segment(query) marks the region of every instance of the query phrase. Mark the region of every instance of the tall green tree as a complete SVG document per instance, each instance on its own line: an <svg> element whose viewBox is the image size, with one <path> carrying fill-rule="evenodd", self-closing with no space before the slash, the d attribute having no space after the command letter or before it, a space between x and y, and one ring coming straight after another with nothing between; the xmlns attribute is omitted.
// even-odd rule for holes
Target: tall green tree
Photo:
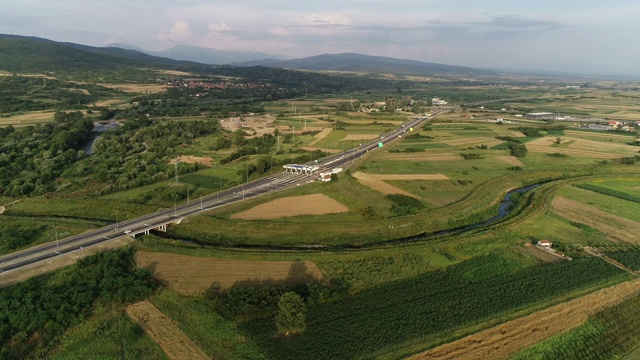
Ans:
<svg viewBox="0 0 640 360"><path fill-rule="evenodd" d="M283 334L286 336L292 333L298 333L303 331L307 328L305 323L306 317L307 307L301 296L294 292L286 292L280 298L278 304L279 312L276 316L275 320L278 331L278 333Z"/></svg>

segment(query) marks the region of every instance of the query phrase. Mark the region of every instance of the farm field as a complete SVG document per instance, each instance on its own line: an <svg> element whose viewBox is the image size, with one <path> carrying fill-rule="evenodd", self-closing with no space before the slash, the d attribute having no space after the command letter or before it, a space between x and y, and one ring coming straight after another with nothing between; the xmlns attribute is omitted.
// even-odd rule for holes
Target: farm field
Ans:
<svg viewBox="0 0 640 360"><path fill-rule="evenodd" d="M482 358L501 359L509 358L517 353L522 349L584 324L594 312L603 311L625 301L631 297L637 296L640 291L640 280L634 280L622 284L603 289L588 295L556 305L551 307L488 329L410 357L409 360L432 359L478 359ZM529 359L532 357L522 357Z"/></svg>
<svg viewBox="0 0 640 360"><path fill-rule="evenodd" d="M125 312L160 346L170 359L192 359L199 360L210 359L207 355L168 318L152 304L145 300L128 306Z"/></svg>
<svg viewBox="0 0 640 360"><path fill-rule="evenodd" d="M352 175L357 179L363 184L371 188L384 194L400 194L412 197L417 197L417 196L408 192L386 183L380 179L371 175L361 172L357 172Z"/></svg>
<svg viewBox="0 0 640 360"><path fill-rule="evenodd" d="M267 284L271 286L289 286L316 281L321 283L326 282L324 276L314 263L307 261L255 261L211 258L152 252L138 251L135 258L138 267L148 269L154 277L162 281L179 294L188 295L204 295L205 291L214 285L220 291L224 291L234 286L258 286Z"/></svg>
<svg viewBox="0 0 640 360"><path fill-rule="evenodd" d="M248 210L234 214L230 217L243 220L266 219L275 219L283 217L287 217L305 215L317 215L335 213L348 212L349 210L346 206L322 194L314 194L302 196L282 198L266 203L257 206Z"/></svg>

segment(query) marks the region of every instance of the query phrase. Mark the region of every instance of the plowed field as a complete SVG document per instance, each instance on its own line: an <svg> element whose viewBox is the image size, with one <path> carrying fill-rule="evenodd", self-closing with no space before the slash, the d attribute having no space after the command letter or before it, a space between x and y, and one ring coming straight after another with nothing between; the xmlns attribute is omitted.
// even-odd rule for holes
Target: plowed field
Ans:
<svg viewBox="0 0 640 360"><path fill-rule="evenodd" d="M244 220L267 219L272 219L302 215L320 215L324 214L348 212L349 210L346 206L322 194L314 194L310 195L298 196L277 199L267 203L259 205L246 211L234 214L230 217Z"/></svg>
<svg viewBox="0 0 640 360"><path fill-rule="evenodd" d="M252 261L197 257L184 255L138 251L135 256L137 266L150 270L154 278L161 280L177 292L187 295L200 295L213 285L221 290L225 290L242 284L255 286L260 284L289 285L303 284L313 281L326 282L324 276L314 263L307 261Z"/></svg>

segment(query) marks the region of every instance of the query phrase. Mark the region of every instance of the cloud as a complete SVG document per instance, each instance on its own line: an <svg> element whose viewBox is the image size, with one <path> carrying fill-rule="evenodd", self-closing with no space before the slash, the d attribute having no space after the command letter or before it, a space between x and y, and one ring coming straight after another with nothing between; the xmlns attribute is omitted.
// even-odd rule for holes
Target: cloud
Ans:
<svg viewBox="0 0 640 360"><path fill-rule="evenodd" d="M220 22L222 23L212 24L211 23L208 27L208 30L212 32L223 32L231 30L232 28L224 22Z"/></svg>
<svg viewBox="0 0 640 360"><path fill-rule="evenodd" d="M171 30L163 30L158 33L158 39L163 40L168 40L176 42L180 42L188 40L191 38L191 32L188 23L184 21L180 20L175 22Z"/></svg>
<svg viewBox="0 0 640 360"><path fill-rule="evenodd" d="M104 40L102 44L105 45L109 45L120 42L120 41L124 36L122 32L119 32L115 34L110 36Z"/></svg>
<svg viewBox="0 0 640 360"><path fill-rule="evenodd" d="M269 33L273 35L280 36L288 36L291 34L290 31L285 28L280 26L276 26L269 29Z"/></svg>
<svg viewBox="0 0 640 360"><path fill-rule="evenodd" d="M329 26L334 25L345 26L349 26L353 23L349 18L343 15L339 14L329 13L323 14L312 14L308 16L305 20L305 24L315 26Z"/></svg>

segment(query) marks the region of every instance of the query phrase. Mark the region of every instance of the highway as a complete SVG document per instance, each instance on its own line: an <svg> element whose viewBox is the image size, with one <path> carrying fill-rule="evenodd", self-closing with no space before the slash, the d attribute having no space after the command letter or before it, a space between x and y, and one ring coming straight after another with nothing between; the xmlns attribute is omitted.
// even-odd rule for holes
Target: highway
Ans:
<svg viewBox="0 0 640 360"><path fill-rule="evenodd" d="M81 234L30 248L0 257L0 273L18 269L25 266L83 249L87 247L118 238L143 232L149 229L179 221L184 218L226 205L293 187L303 185L316 179L317 175L301 174L281 172L233 187L208 196L193 200L187 203L129 220L110 225ZM379 147L379 143L385 144L395 140L407 134L410 128L418 126L429 119L428 117L418 117L403 125L399 128L368 143L363 144L342 153L325 157L321 162L306 165L320 167L316 173L330 171L337 168L348 169L355 160ZM435 116L445 110L431 113L431 117Z"/></svg>

